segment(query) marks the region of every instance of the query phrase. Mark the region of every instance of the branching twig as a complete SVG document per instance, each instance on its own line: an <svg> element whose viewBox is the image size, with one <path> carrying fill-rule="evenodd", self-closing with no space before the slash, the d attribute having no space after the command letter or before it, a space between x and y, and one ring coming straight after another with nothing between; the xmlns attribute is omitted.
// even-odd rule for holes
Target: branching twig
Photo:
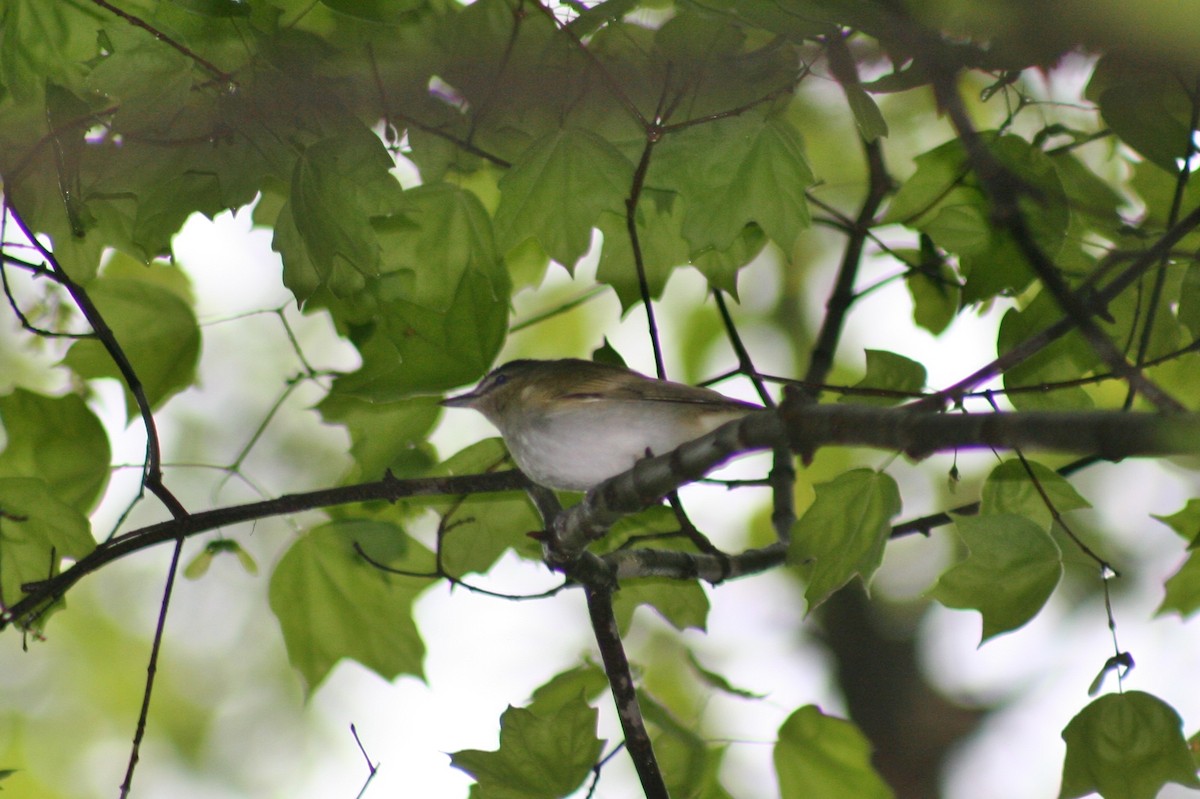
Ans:
<svg viewBox="0 0 1200 799"><path fill-rule="evenodd" d="M1177 222L1181 211L1187 185L1192 174L1191 166L1192 158L1196 151L1196 145L1193 137L1196 130L1200 129L1200 80L1193 86L1191 115L1180 168L1175 183L1175 187L1171 205L1167 217L1168 228ZM1162 297L1168 274L1167 269L1168 255L1164 254L1160 260L1151 290L1135 361L1138 367L1144 367L1154 336L1155 321L1162 302ZM1130 386L1124 407L1132 407L1136 392L1134 386Z"/></svg>
<svg viewBox="0 0 1200 799"><path fill-rule="evenodd" d="M1073 330L1075 326L1072 319L1064 317L1021 342L997 358L951 386L910 406L915 409L944 407L948 403L955 403L968 391L1024 361ZM1197 207L1166 232L1121 273L1101 289L1085 288L1096 307L1100 307L1116 298L1145 272L1156 265L1160 258L1200 224L1200 207Z"/></svg>
<svg viewBox="0 0 1200 799"><path fill-rule="evenodd" d="M356 797L356 799L360 799L364 796L369 785L378 772L381 764L372 762L359 736L355 725L351 722L350 730L355 742L364 758L368 767L368 775L362 787Z"/></svg>
<svg viewBox="0 0 1200 799"><path fill-rule="evenodd" d="M187 511L162 482L161 451L156 423L142 383L120 343L84 288L74 281L52 253L36 236L13 206L10 197L4 194L4 205L22 233L46 261L58 281L67 291L120 372L122 379L137 405L147 436L146 462L143 477L143 486L152 492L176 518L186 516Z"/></svg>
<svg viewBox="0 0 1200 799"><path fill-rule="evenodd" d="M868 172L867 193L849 232L833 288L826 304L826 313L811 353L805 381L810 384L823 384L832 366L835 354L847 313L855 298L854 287L872 221L892 186L892 180L886 169L880 144L877 140L863 142ZM839 36L830 36L827 46L835 76L847 92L858 85L859 79L853 60L847 51L845 41Z"/></svg>
<svg viewBox="0 0 1200 799"><path fill-rule="evenodd" d="M181 43L169 36L164 32L154 27L139 17L121 9L104 0L89 0L94 4L123 19L127 22L150 33L153 37L174 49L206 70L217 80L223 84L229 85L235 83L232 75L218 68L212 63Z"/></svg>
<svg viewBox="0 0 1200 799"><path fill-rule="evenodd" d="M1020 194L1028 191L985 145L967 114L955 84L957 72L944 69L936 71L932 85L940 106L945 109L963 144L968 159L991 205L994 223L1009 235L1029 265L1070 321L1109 368L1128 382L1159 409L1166 411L1182 411L1185 407L1128 362L1095 320L1097 311L1074 292L1063 278L1058 267L1036 241L1018 202Z"/></svg>

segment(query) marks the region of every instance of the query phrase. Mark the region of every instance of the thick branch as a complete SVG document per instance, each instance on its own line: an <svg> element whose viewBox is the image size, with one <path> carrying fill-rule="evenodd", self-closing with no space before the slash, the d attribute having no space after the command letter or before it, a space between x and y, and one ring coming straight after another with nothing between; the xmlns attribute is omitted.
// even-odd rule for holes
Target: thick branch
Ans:
<svg viewBox="0 0 1200 799"><path fill-rule="evenodd" d="M736 555L720 555L656 549L620 549L602 556L601 560L612 568L616 580L649 577L665 577L675 579L700 579L714 585L726 580L756 574L781 565L786 557L787 545L786 540L757 549L751 549Z"/></svg>
<svg viewBox="0 0 1200 799"><path fill-rule="evenodd" d="M848 405L812 405L792 391L779 412L760 411L733 422L670 453L640 461L632 469L591 489L582 502L556 517L548 547L548 563L558 568L568 567L590 542L603 537L615 522L741 454L771 448L785 438L791 450L808 460L820 447L832 445L868 447L900 452L919 460L936 452L970 448L1025 449L1096 455L1108 460L1200 452L1200 413L1166 415L1110 411L944 414Z"/></svg>
<svg viewBox="0 0 1200 799"><path fill-rule="evenodd" d="M1111 460L1137 456L1192 454L1200 451L1200 413L1166 415L1102 411L944 414L848 405L809 405L789 397L780 413L761 410L665 455L641 460L634 468L595 487L581 503L556 516L545 548L548 564L569 570L590 541L601 538L616 521L643 508L686 483L698 479L737 455L772 448L784 440L792 451L808 457L823 445L858 446L903 452L918 459L939 451L977 447L1037 449L1096 455ZM118 558L159 544L238 523L345 504L377 500L393 501L406 497L498 492L528 488L530 482L516 470L486 474L401 480L389 476L380 481L290 495L269 500L196 513L136 530L109 540L53 578L22 586L28 594L0 618L0 628L27 618L60 597L81 578ZM695 576L710 579L706 571Z"/></svg>

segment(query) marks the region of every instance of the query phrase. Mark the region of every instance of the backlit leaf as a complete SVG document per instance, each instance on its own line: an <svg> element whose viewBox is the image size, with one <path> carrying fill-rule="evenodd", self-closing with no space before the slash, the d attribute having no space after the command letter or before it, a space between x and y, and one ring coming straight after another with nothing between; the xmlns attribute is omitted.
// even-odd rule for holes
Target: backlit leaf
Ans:
<svg viewBox="0 0 1200 799"><path fill-rule="evenodd" d="M1194 548L1200 540L1200 499L1188 499L1188 501L1182 509L1173 514L1167 515L1151 515L1157 520L1168 526L1188 542L1190 548Z"/></svg>
<svg viewBox="0 0 1200 799"><path fill-rule="evenodd" d="M894 794L871 765L871 745L864 735L852 722L824 714L817 706L809 705L795 711L780 728L774 752L774 762L782 799L809 799L813 797L825 799L890 799Z"/></svg>
<svg viewBox="0 0 1200 799"><path fill-rule="evenodd" d="M55 398L19 389L7 396L0 397L0 423L7 441L0 455L0 477L36 477L45 481L58 500L84 513L91 510L107 484L110 472L110 449L107 436L100 422L79 396L71 395Z"/></svg>
<svg viewBox="0 0 1200 799"><path fill-rule="evenodd" d="M1092 507L1067 480L1050 469L1034 461L1026 461L1033 474L1032 479L1019 459L1013 458L1002 463L991 472L982 489L980 514L1010 513L1036 521L1048 530L1052 519L1051 511L1042 495L1043 491L1056 511L1063 513L1071 510Z"/></svg>
<svg viewBox="0 0 1200 799"><path fill-rule="evenodd" d="M472 776L477 782L470 794L478 799L557 799L568 795L580 786L600 756L604 742L596 737L597 712L578 693L573 699L551 706L543 703L527 708L509 707L501 717L499 749L494 751L462 750L451 754L451 764Z"/></svg>
<svg viewBox="0 0 1200 799"><path fill-rule="evenodd" d="M96 547L87 518L77 509L62 502L45 481L31 477L0 477L0 601L9 608L25 595L22 585L47 579L57 574L62 558L79 559Z"/></svg>
<svg viewBox="0 0 1200 799"><path fill-rule="evenodd" d="M102 277L89 285L88 291L92 300L111 328L141 383L151 407L155 408L193 383L200 350L200 333L192 309L175 293L150 283L131 279ZM64 364L85 379L109 377L124 380L113 359L97 339L83 339L74 343L63 360ZM127 412L130 419L138 415L138 407L126 387Z"/></svg>
<svg viewBox="0 0 1200 799"><path fill-rule="evenodd" d="M895 481L886 474L867 469L856 469L843 473L830 482L815 485L816 495L813 503L794 526L788 552L788 562L800 567L807 581L806 596L809 612L857 575L867 585L881 562L884 548L891 530L890 520L901 511L901 499Z"/></svg>
<svg viewBox="0 0 1200 799"><path fill-rule="evenodd" d="M1194 550L1173 575L1165 583L1165 595L1155 614L1160 615L1173 611L1186 618L1200 608L1200 558Z"/></svg>
<svg viewBox="0 0 1200 799"><path fill-rule="evenodd" d="M541 138L532 144L500 182L501 200L496 212L495 223L501 252L505 253L529 238L535 238L552 259L571 269L590 246L592 228L596 226L602 211L623 212L623 199L627 195L634 167L613 145L590 132L576 128L564 128Z"/></svg>
<svg viewBox="0 0 1200 799"><path fill-rule="evenodd" d="M852 388L862 390L880 390L886 392L899 392L902 396L876 396L853 394L846 394L839 398L839 402L884 406L897 404L905 399L903 394L914 394L923 391L926 379L926 371L923 365L899 354L881 350L867 349L865 353L866 357L866 375Z"/></svg>
<svg viewBox="0 0 1200 799"><path fill-rule="evenodd" d="M1095 700L1074 717L1061 734L1067 746L1060 799L1073 799L1097 792L1106 799L1153 799L1168 781L1200 789L1195 764L1181 731L1182 722L1176 711L1159 698L1140 691L1128 691L1121 694L1106 695Z"/></svg>
<svg viewBox="0 0 1200 799"><path fill-rule="evenodd" d="M373 521L343 520L320 525L295 541L279 562L270 580L269 605L280 623L291 664L300 672L309 691L315 690L341 658L353 659L389 680L403 673L423 677L424 645L413 619L413 601L431 583L430 579L390 574L371 564L354 550L357 544L374 562L427 574L433 570L432 554L394 525Z"/></svg>
<svg viewBox="0 0 1200 799"><path fill-rule="evenodd" d="M631 624L634 611L640 604L651 607L679 631L691 628L705 631L709 605L709 601L706 592L698 582L649 578L622 582L621 590L614 595L613 608L622 634L627 632Z"/></svg>
<svg viewBox="0 0 1200 799"><path fill-rule="evenodd" d="M1005 513L982 516L960 516L955 519L956 528L969 552L968 557L944 573L929 595L947 607L978 610L983 618L982 641L1025 624L1040 611L1058 583L1062 573L1061 554L1053 539L1036 523L1025 517Z"/></svg>
<svg viewBox="0 0 1200 799"><path fill-rule="evenodd" d="M684 204L683 234L694 252L728 249L746 225L754 221L782 248L789 250L802 229L808 226L810 218L803 190L815 180L804 155L801 138L789 122L779 116L753 112L690 127L665 137L654 152L646 185L678 192Z"/></svg>

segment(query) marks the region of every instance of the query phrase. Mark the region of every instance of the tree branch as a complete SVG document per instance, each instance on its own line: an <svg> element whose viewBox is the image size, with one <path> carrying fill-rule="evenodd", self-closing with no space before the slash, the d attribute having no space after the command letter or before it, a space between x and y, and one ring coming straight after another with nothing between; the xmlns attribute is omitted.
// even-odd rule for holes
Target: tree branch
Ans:
<svg viewBox="0 0 1200 799"><path fill-rule="evenodd" d="M781 439L807 462L820 447L832 445L878 448L920 459L937 452L970 448L1027 449L1098 455L1108 461L1143 455L1193 454L1200 451L1200 413L1166 415L1115 411L960 414L935 414L899 408L841 405L814 405L790 390L779 413L763 410L732 422L665 455L643 459L630 470L591 489L582 501L555 518L547 543L547 562L554 568L567 569L591 542L604 536L613 524L688 482L694 481L736 456L775 447Z"/></svg>
<svg viewBox="0 0 1200 799"><path fill-rule="evenodd" d="M613 589L611 585L588 584L584 587L591 623L598 644L625 738L625 744L639 777L646 799L669 799L669 795L647 731L638 700L629 663L622 643L612 605Z"/></svg>
<svg viewBox="0 0 1200 799"><path fill-rule="evenodd" d="M152 546L243 522L347 504L377 500L393 502L404 497L417 496L452 495L520 490L529 486L528 480L517 470L485 474L400 480L389 474L379 481L282 496L274 499L194 513L132 531L108 540L66 569L51 578L21 586L27 595L6 610L0 618L0 631L12 623L20 625L37 615L49 604L59 599L79 580L110 562Z"/></svg>
<svg viewBox="0 0 1200 799"><path fill-rule="evenodd" d="M880 144L877 140L863 142L868 172L867 193L849 232L834 286L826 303L826 314L810 355L809 365L804 380L810 384L822 384L832 367L837 346L848 310L854 299L854 285L872 222L883 200L891 190L892 180L886 169ZM853 60L841 36L828 36L827 49L830 64L835 77L847 92L859 84L859 77ZM810 398L816 399L815 392Z"/></svg>

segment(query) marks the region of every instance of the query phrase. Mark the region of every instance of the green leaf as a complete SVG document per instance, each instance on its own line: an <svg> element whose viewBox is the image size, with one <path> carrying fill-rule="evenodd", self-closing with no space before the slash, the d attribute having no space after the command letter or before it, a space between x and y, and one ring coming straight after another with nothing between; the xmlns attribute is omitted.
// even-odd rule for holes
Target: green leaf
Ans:
<svg viewBox="0 0 1200 799"><path fill-rule="evenodd" d="M905 181L891 198L882 221L886 224L898 223L911 226L920 227L931 218L930 214L944 201L954 187L962 184L967 174L967 170L961 144L956 140L952 140L914 157L916 171Z"/></svg>
<svg viewBox="0 0 1200 799"><path fill-rule="evenodd" d="M1002 463L991 472L982 489L980 514L984 515L1008 513L1029 518L1049 531L1052 520L1052 514L1041 494L1019 459L1013 458ZM1034 477L1053 506L1061 513L1091 506L1066 479L1039 463L1027 460Z"/></svg>
<svg viewBox="0 0 1200 799"><path fill-rule="evenodd" d="M738 298L737 277L739 270L755 259L767 244L767 238L762 229L756 224L749 224L742 230L729 248L722 250L710 248L692 253L691 260L694 267L703 274L712 287L725 291L736 299Z"/></svg>
<svg viewBox="0 0 1200 799"><path fill-rule="evenodd" d="M961 142L954 140L916 157L917 171L894 195L884 219L888 222L899 222L920 229L941 247L958 254L960 269L965 278L963 301L973 304L997 295L1021 292L1034 279L1026 259L1009 235L991 222L991 204L968 169ZM1029 188L1018 203L1031 236L1048 255L1055 256L1061 248L1070 217L1063 187L1051 158L1017 136L986 133L980 139L1012 177Z"/></svg>
<svg viewBox="0 0 1200 799"><path fill-rule="evenodd" d="M380 260L381 284L376 293L385 300L395 299L441 313L447 312L454 303L460 282L468 272L480 273L496 286L507 286L508 277L494 242L491 221L479 200L471 193L447 184L435 184L415 188L405 194L404 216L401 224L392 225L376 224L376 233L383 251Z"/></svg>
<svg viewBox="0 0 1200 799"><path fill-rule="evenodd" d="M500 747L497 751L461 750L451 754L451 764L472 776L477 782L470 792L473 799L558 799L574 792L589 775L602 750L604 742L596 737L597 710L589 706L581 694L553 707L508 708L500 718Z"/></svg>
<svg viewBox="0 0 1200 799"><path fill-rule="evenodd" d="M343 14L376 23L396 23L404 20L405 16L422 8L423 4L422 0L320 0L323 4Z"/></svg>
<svg viewBox="0 0 1200 799"><path fill-rule="evenodd" d="M336 296L346 296L363 289L367 278L379 275L381 247L375 225L390 225L390 230L403 223L400 214L403 202L401 185L388 171L395 165L377 136L364 130L355 134L326 139L311 145L296 162L287 207L292 226L276 234L275 246L284 258L285 273L293 269L314 269L320 286L325 286ZM312 279L288 281L289 286L309 286ZM297 294L297 300L306 301L308 294Z"/></svg>
<svg viewBox="0 0 1200 799"><path fill-rule="evenodd" d="M403 673L423 677L424 646L413 618L413 603L420 592L430 584L429 579L390 574L369 563L355 551L356 544L378 564L425 574L434 571L432 554L395 525L376 521L342 520L318 526L295 541L276 566L269 585L269 605L279 621L290 662L299 671L311 693L343 657L353 659L389 680Z"/></svg>
<svg viewBox="0 0 1200 799"><path fill-rule="evenodd" d="M485 572L509 549L529 560L540 562L542 558L541 545L528 534L543 529L543 523L525 492L518 491L498 494L478 494L454 498L436 498L420 503L438 511L442 516L441 556L443 568L453 576ZM431 471L436 475L454 475L477 474L514 467L500 439L492 438L476 443L455 454Z"/></svg>
<svg viewBox="0 0 1200 799"><path fill-rule="evenodd" d="M1103 119L1121 139L1158 166L1173 175L1179 171L1179 160L1190 154L1189 145L1192 140L1191 121L1193 98L1188 96L1192 86L1173 69L1152 66L1141 59L1133 59L1121 54L1111 54L1099 59L1086 91L1086 97L1098 103Z"/></svg>
<svg viewBox="0 0 1200 799"><path fill-rule="evenodd" d="M901 511L901 499L895 481L886 474L868 469L856 469L841 474L832 481L816 485L814 502L794 526L788 552L788 562L801 566L808 583L805 594L809 613L857 574L866 586L881 562L885 545L891 530L890 520Z"/></svg>
<svg viewBox="0 0 1200 799"><path fill-rule="evenodd" d="M77 509L60 500L45 481L30 477L0 477L0 600L7 609L25 595L21 585L50 578L58 573L63 558L78 560L93 550L95 545L87 518Z"/></svg>
<svg viewBox="0 0 1200 799"><path fill-rule="evenodd" d="M0 398L0 418L7 441L0 455L0 477L36 477L42 479L60 501L84 513L91 511L107 484L110 473L110 446L103 426L80 397L70 394L57 399L17 388L12 394Z"/></svg>
<svg viewBox="0 0 1200 799"><path fill-rule="evenodd" d="M1080 387L1059 388L1049 391L1011 391L1023 387L1039 387L1081 377L1097 363L1095 353L1076 332L1070 332L1004 372L1004 385L1010 392L1007 396L1017 410L1087 410L1095 405L1089 395ZM1023 309L1011 309L1003 315L997 340L997 352L1002 355L1018 347L1026 340L1062 319L1062 312L1048 292L1041 292Z"/></svg>
<svg viewBox="0 0 1200 799"><path fill-rule="evenodd" d="M1200 263L1194 262L1186 269L1182 286L1180 290L1180 298L1178 312L1179 321L1183 323L1194 336L1200 336Z"/></svg>
<svg viewBox="0 0 1200 799"><path fill-rule="evenodd" d="M184 569L184 576L190 579L199 579L205 575L216 557L225 554L234 555L241 566L248 574L253 575L257 574L258 568L254 558L234 540L221 538L209 541Z"/></svg>
<svg viewBox="0 0 1200 799"><path fill-rule="evenodd" d="M1174 514L1161 516L1152 514L1153 518L1167 525L1189 543L1189 548L1195 548L1200 540L1200 499L1189 499L1183 508Z"/></svg>
<svg viewBox="0 0 1200 799"><path fill-rule="evenodd" d="M851 722L824 714L817 706L809 705L796 710L781 726L773 756L782 799L888 799L895 795L871 765L871 745L861 731Z"/></svg>
<svg viewBox="0 0 1200 799"><path fill-rule="evenodd" d="M942 248L961 254L986 251L992 241L992 225L988 217L988 211L982 195L964 190L953 194L954 200L961 204L950 204L949 200L922 229L928 235Z"/></svg>
<svg viewBox="0 0 1200 799"><path fill-rule="evenodd" d="M612 145L589 131L567 127L544 136L531 144L500 182L501 200L494 218L501 252L506 253L529 238L535 238L552 259L571 270L590 245L592 228L597 225L602 211L623 212L623 200L628 193L634 166Z"/></svg>
<svg viewBox="0 0 1200 799"><path fill-rule="evenodd" d="M1174 709L1157 697L1137 690L1124 693L1107 695L1093 701L1070 721L1062 734L1067 748L1060 799L1072 799L1096 792L1106 799L1154 799L1165 784L1172 782L1193 788L1200 787L1196 774L1196 765L1181 732L1182 721Z"/></svg>
<svg viewBox="0 0 1200 799"><path fill-rule="evenodd" d="M391 402L420 394L439 393L474 381L486 372L494 360L507 334L508 306L508 286L494 283L482 273L473 270L465 273L457 288L453 303L445 314L400 300L380 303L376 318L380 326L359 345L362 364L359 370L335 380L335 391L373 402Z"/></svg>
<svg viewBox="0 0 1200 799"><path fill-rule="evenodd" d="M154 37L127 37L116 50L99 59L87 76L86 87L89 94L116 108L112 123L115 130L124 133L139 133L149 130L161 131L169 128L173 117L186 102L193 83L192 62L172 47L163 47Z"/></svg>
<svg viewBox="0 0 1200 799"><path fill-rule="evenodd" d="M716 778L726 747L713 747L695 730L679 721L667 707L646 691L639 689L637 695L645 720L652 730L652 744L666 783L670 796L693 797L697 799L730 799Z"/></svg>
<svg viewBox="0 0 1200 799"><path fill-rule="evenodd" d="M433 462L433 453L426 439L442 413L434 398L425 397L389 402L372 402L342 393L340 386L329 393L316 407L325 423L343 425L351 437L350 455L354 458L356 467L346 479L350 482L380 478L388 469L397 476L412 476L425 471Z"/></svg>
<svg viewBox="0 0 1200 799"><path fill-rule="evenodd" d="M46 4L37 0L11 0L5 3L5 13L2 18L4 39L11 44L0 49L0 75L7 90L19 100L27 101L40 96L47 79L67 86L79 83L81 65L97 55L97 11L66 4Z"/></svg>
<svg viewBox="0 0 1200 799"><path fill-rule="evenodd" d="M961 289L952 267L943 261L936 261L927 268L913 269L905 274L905 284L913 300L913 322L934 335L942 333L954 319L959 309L961 300Z"/></svg>
<svg viewBox="0 0 1200 799"><path fill-rule="evenodd" d="M88 293L121 346L142 385L151 408L158 408L170 397L193 384L200 350L200 333L192 309L176 294L151 283L131 279L101 277L89 285ZM85 339L74 342L62 362L84 379L113 378L124 381L111 357L98 340ZM131 420L139 414L136 401L125 386L127 414Z"/></svg>
<svg viewBox="0 0 1200 799"><path fill-rule="evenodd" d="M903 356L888 351L867 349L865 353L866 357L866 375L852 388L859 389L870 389L914 394L919 392L925 387L926 371L923 365ZM905 400L903 396L864 396L852 394L847 394L840 397L839 402L883 406L893 405Z"/></svg>
<svg viewBox="0 0 1200 799"><path fill-rule="evenodd" d="M888 126L878 106L870 95L858 84L844 86L849 107L853 115L860 134L865 141L872 142L888 135Z"/></svg>
<svg viewBox="0 0 1200 799"><path fill-rule="evenodd" d="M682 631L690 627L702 631L706 630L707 617L710 605L706 592L698 581L683 581L670 579L647 578L622 582L620 590L614 596L613 607L621 634L627 633L631 624L634 611L639 605L646 605L652 608L677 629Z"/></svg>
<svg viewBox="0 0 1200 799"><path fill-rule="evenodd" d="M172 4L176 5L193 13L214 18L225 18L250 17L252 10L248 0L170 0Z"/></svg>
<svg viewBox="0 0 1200 799"><path fill-rule="evenodd" d="M1187 617L1200 608L1200 553L1192 552L1178 569L1165 583L1165 596L1156 611L1156 615L1163 615L1173 610L1183 617Z"/></svg>
<svg viewBox="0 0 1200 799"><path fill-rule="evenodd" d="M607 677L602 669L591 663L587 663L559 673L533 691L531 704L527 708L538 715L545 715L556 711L582 697L587 701L593 700L607 691L609 686Z"/></svg>
<svg viewBox="0 0 1200 799"><path fill-rule="evenodd" d="M121 279L130 279L164 289L174 294L190 307L195 307L195 295L188 275L178 264L169 264L159 261L148 264L122 252L114 252L106 261L103 267L104 278Z"/></svg>
<svg viewBox="0 0 1200 799"><path fill-rule="evenodd" d="M744 699L760 699L765 698L766 694L760 694L734 685L722 675L705 668L700 663L693 652L688 650L688 661L699 678L708 686L718 691Z"/></svg>
<svg viewBox="0 0 1200 799"><path fill-rule="evenodd" d="M947 607L978 610L983 618L981 643L994 636L1021 627L1039 612L1055 588L1062 574L1061 552L1048 533L1028 518L1006 513L975 517L961 516L955 518L956 529L969 551L968 557L943 574L928 594Z"/></svg>
<svg viewBox="0 0 1200 799"><path fill-rule="evenodd" d="M682 235L683 212L682 204L674 193L648 190L643 195L636 215L638 239L648 291L651 298L659 298L674 268L689 263L689 247ZM624 311L641 302L639 279L624 214L603 213L598 225L604 237L596 279L614 287Z"/></svg>
<svg viewBox="0 0 1200 799"><path fill-rule="evenodd" d="M669 189L680 194L684 204L683 234L694 253L727 250L749 222L757 223L771 239L788 252L800 232L811 223L803 190L814 182L798 132L781 116L759 112L751 112L681 129L665 137L655 150L646 183L648 187Z"/></svg>

